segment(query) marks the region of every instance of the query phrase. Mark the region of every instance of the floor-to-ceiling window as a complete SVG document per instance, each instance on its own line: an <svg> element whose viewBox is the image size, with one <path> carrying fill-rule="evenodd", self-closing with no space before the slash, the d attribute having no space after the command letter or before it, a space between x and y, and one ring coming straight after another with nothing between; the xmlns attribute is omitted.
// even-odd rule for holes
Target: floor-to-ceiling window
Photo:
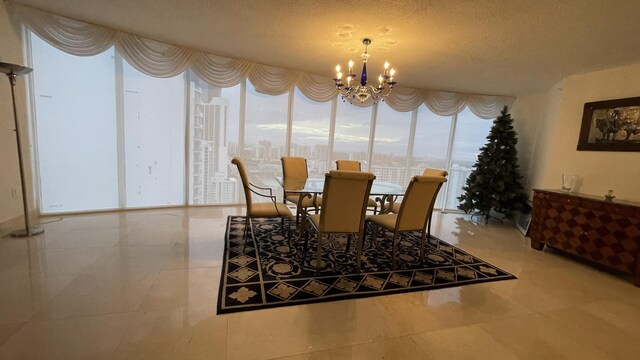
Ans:
<svg viewBox="0 0 640 360"><path fill-rule="evenodd" d="M333 149L333 153L331 157L332 161L343 159L361 161L363 170L369 170L368 157L368 147L370 135L372 107L359 107L352 105L345 101L339 100L337 106L337 111L335 123L335 132Z"/></svg>
<svg viewBox="0 0 640 360"><path fill-rule="evenodd" d="M210 85L192 73L188 73L189 77L189 148L188 157L190 161L189 182L189 204L222 204L237 203L239 186L237 172L231 165L229 159L238 154L239 141L239 117L241 85L228 88L221 88Z"/></svg>
<svg viewBox="0 0 640 360"><path fill-rule="evenodd" d="M486 142L486 138L492 125L492 121L480 119L472 113L468 108L457 115L455 130L455 134L452 142L451 163L449 169L447 192L445 207L451 209L455 209L459 203L457 197L463 193L462 187L464 186L475 162L480 149Z"/></svg>
<svg viewBox="0 0 640 360"><path fill-rule="evenodd" d="M455 209L460 192L492 123L478 118L468 109L454 116L437 116L424 105L411 112L396 112L383 101L372 107L360 107L339 99L326 102L316 102L309 99L298 89L277 96L260 94L248 80L227 89L213 86L189 71L170 78L151 77L131 67L113 48L97 56L79 57L68 55L32 35L37 144L42 213L189 204L235 204L243 200L236 168L229 163L232 156L242 156L253 183L271 187L281 196L274 178L281 175L280 156L301 156L307 158L310 177L319 177L333 167L336 159L361 160L363 170L373 171L379 180L406 185L412 175L419 174L427 167L449 170L449 181L442 190L437 204L438 208Z"/></svg>
<svg viewBox="0 0 640 360"><path fill-rule="evenodd" d="M411 125L411 112L399 112L392 109L384 102L380 102L377 109L375 133L370 171L376 175L376 179L397 184L401 186L407 184L406 171L407 154Z"/></svg>
<svg viewBox="0 0 640 360"><path fill-rule="evenodd" d="M248 82L246 94L246 112L244 146L241 152L250 177L255 184L268 187L277 190L276 176L281 175L281 157L286 155L285 145L286 141L289 93L276 96L265 95L256 91L252 85Z"/></svg>
<svg viewBox="0 0 640 360"><path fill-rule="evenodd" d="M306 157L307 161L308 171L310 177L321 177L331 167L328 163L328 146L331 118L331 102L316 102L309 99L297 89L295 89L293 107L293 118L292 122L290 156Z"/></svg>
<svg viewBox="0 0 640 360"><path fill-rule="evenodd" d="M184 203L184 168L185 112L184 95L185 90L184 75L180 75L170 78L159 78L145 75L122 60L123 117L124 161L126 207L137 207L171 205L180 205Z"/></svg>
<svg viewBox="0 0 640 360"><path fill-rule="evenodd" d="M410 166L410 176L422 174L425 168L448 169L447 160L448 156L451 131L452 116L440 116L433 113L425 106L421 106L418 110L412 160ZM449 184L445 183L438 196L435 207L441 209L445 191Z"/></svg>
<svg viewBox="0 0 640 360"><path fill-rule="evenodd" d="M114 49L110 49L98 55L86 57L73 56L56 49L34 35L31 39L33 58L34 100L37 111L37 141L41 196L41 209L42 213L118 208L118 163L117 159L116 84Z"/></svg>

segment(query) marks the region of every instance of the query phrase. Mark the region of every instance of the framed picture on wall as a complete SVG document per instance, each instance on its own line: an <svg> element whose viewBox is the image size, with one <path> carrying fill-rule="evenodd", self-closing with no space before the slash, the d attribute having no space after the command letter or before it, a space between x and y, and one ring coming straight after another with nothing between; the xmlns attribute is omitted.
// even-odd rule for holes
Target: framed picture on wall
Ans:
<svg viewBox="0 0 640 360"><path fill-rule="evenodd" d="M585 103L583 113L582 123L580 133L577 150L598 151L640 151L640 97L628 98Z"/></svg>

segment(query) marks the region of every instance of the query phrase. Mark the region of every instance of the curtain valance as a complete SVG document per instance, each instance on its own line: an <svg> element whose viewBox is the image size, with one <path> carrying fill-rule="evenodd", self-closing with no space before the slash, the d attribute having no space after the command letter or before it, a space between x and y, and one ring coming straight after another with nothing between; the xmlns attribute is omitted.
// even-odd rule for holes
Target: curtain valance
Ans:
<svg viewBox="0 0 640 360"><path fill-rule="evenodd" d="M90 56L98 54L114 46L131 66L148 75L156 77L172 77L190 69L213 86L222 87L233 87L248 77L258 92L270 95L278 95L289 92L294 87L298 87L303 94L312 100L320 102L330 101L337 96L333 80L329 77L318 76L237 59L228 58L165 43L128 33L68 18L19 4L8 2L8 7L14 16L32 31L53 46L69 54L80 56ZM473 113L479 117L488 119L497 117L504 105L510 105L514 101L514 97L463 94L450 92L397 87L385 100L390 107L397 111L405 112L414 110L424 103L430 110L439 115L448 116L458 113L468 106Z"/></svg>

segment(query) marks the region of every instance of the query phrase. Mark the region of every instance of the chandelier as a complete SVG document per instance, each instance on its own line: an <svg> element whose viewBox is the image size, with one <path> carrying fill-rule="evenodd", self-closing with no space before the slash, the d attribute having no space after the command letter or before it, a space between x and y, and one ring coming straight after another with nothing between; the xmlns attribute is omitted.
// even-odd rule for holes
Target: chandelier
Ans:
<svg viewBox="0 0 640 360"><path fill-rule="evenodd" d="M343 76L340 65L336 65L336 76L334 80L339 94L351 103L358 101L363 104L367 99L372 98L375 104L381 98L389 95L396 84L394 80L395 70L389 67L389 63L385 61L384 68L384 74L379 75L378 82L376 86L368 84L367 69L367 63L369 55L366 48L371 44L371 39L365 38L362 42L365 47L365 50L361 57L363 62L362 73L358 84L357 76L353 71L354 62L351 59L348 64L349 66L348 73L346 76L346 83L343 82Z"/></svg>

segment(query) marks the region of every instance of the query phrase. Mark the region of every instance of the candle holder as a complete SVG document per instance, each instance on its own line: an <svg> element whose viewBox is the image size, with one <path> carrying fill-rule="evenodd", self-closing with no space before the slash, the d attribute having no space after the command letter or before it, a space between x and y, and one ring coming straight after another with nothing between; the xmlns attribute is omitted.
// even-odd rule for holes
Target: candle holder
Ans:
<svg viewBox="0 0 640 360"><path fill-rule="evenodd" d="M566 192L571 192L575 186L578 178L577 175L562 174L562 182L561 189Z"/></svg>
<svg viewBox="0 0 640 360"><path fill-rule="evenodd" d="M604 194L605 200L606 201L610 202L616 197L613 194L613 190L609 190L607 194L605 196Z"/></svg>

